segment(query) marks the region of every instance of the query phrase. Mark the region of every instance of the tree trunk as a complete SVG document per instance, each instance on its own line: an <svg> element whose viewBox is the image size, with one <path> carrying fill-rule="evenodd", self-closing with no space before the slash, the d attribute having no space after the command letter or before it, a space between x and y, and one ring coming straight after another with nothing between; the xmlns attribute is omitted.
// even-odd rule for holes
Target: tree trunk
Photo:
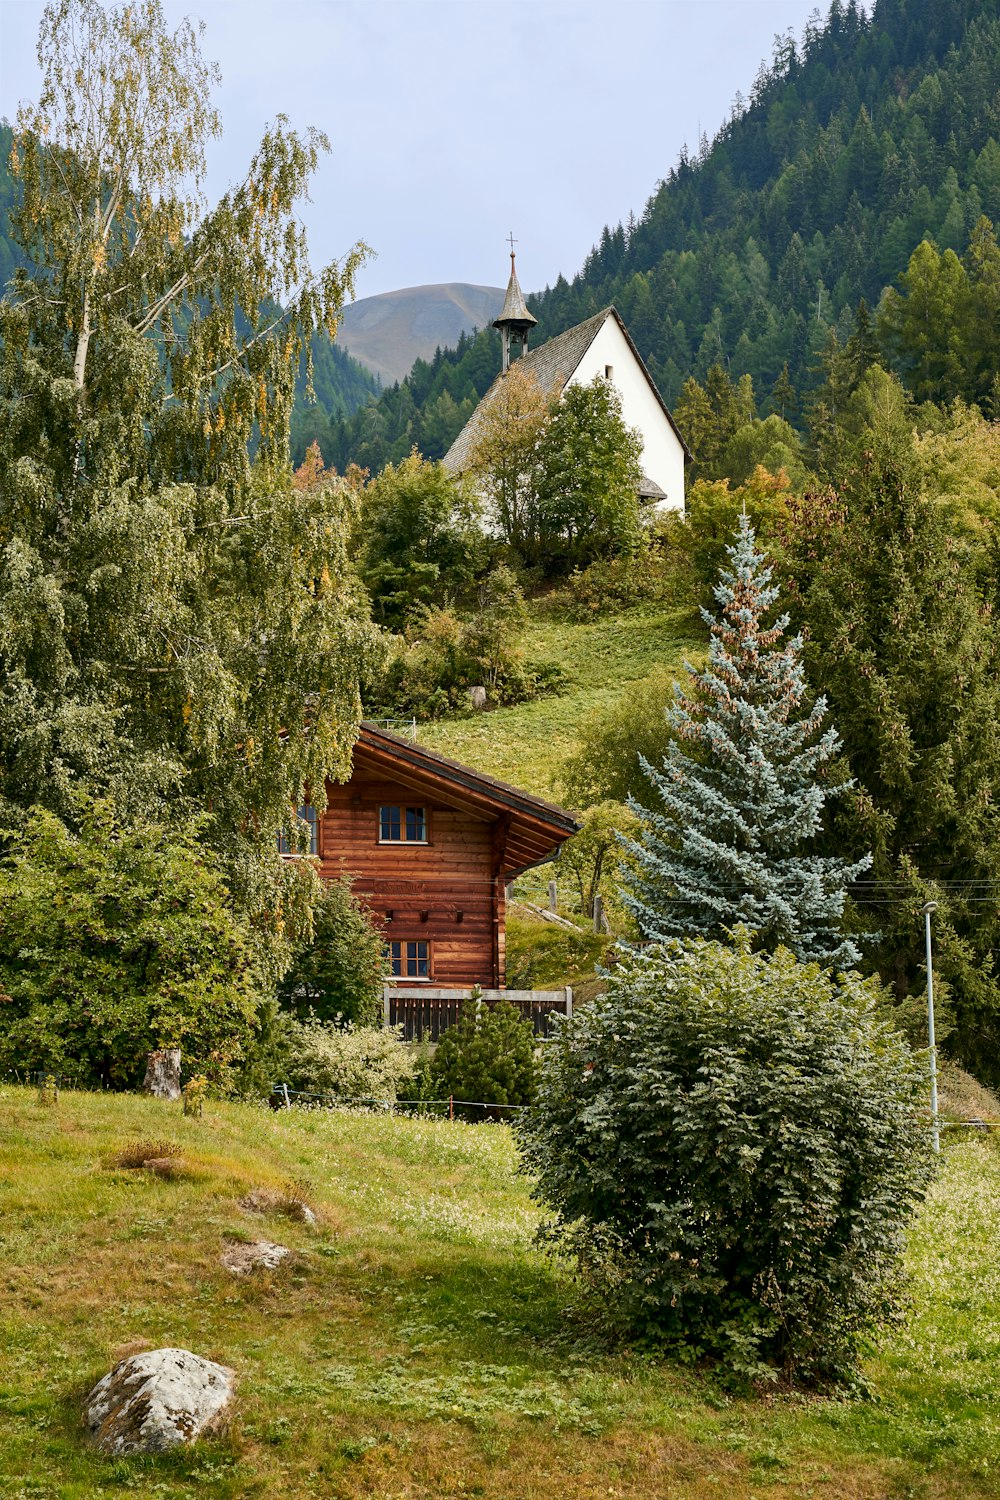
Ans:
<svg viewBox="0 0 1000 1500"><path fill-rule="evenodd" d="M147 1066L143 1089L145 1093L157 1098L175 1100L181 1097L180 1077L181 1065L181 1048L162 1049L150 1052L147 1057Z"/></svg>
<svg viewBox="0 0 1000 1500"><path fill-rule="evenodd" d="M86 363L91 333L90 310L90 295L88 291L84 293L83 318L81 327L78 337L74 361L74 381L78 390L84 390Z"/></svg>

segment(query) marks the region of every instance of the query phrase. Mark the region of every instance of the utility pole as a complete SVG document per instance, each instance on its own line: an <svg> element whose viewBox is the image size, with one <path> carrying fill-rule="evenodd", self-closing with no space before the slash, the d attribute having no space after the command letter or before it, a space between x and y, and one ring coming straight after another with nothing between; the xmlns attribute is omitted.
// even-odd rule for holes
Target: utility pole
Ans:
<svg viewBox="0 0 1000 1500"><path fill-rule="evenodd" d="M931 1096L932 1124L934 1151L940 1154L940 1134L938 1112L937 1073L934 1006L931 931L931 914L937 910L937 902L929 901L921 908L925 919L925 938L927 986L929 1053Z"/></svg>

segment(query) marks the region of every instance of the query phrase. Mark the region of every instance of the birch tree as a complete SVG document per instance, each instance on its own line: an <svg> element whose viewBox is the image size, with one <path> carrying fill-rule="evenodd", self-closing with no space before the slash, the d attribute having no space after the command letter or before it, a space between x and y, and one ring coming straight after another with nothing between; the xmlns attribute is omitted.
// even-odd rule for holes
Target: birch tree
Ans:
<svg viewBox="0 0 1000 1500"><path fill-rule="evenodd" d="M42 92L19 110L12 163L22 194L13 229L32 269L18 273L0 305L0 808L14 820L39 803L73 823L81 787L141 811L207 809L206 837L224 852L232 886L262 933L280 934L287 922L289 872L278 863L273 834L307 786L320 801L325 776L345 774L359 716L358 678L377 648L363 593L349 569L345 544L354 495L334 482L296 492L288 460L288 428L300 355L317 329L332 333L366 250L359 242L329 267L313 269L298 209L328 141L317 131L296 132L282 115L268 128L241 181L211 207L204 199L205 148L220 127L211 94L219 73L202 55L200 33L188 21L170 33L158 0L105 9L95 0L51 0L39 29Z"/></svg>

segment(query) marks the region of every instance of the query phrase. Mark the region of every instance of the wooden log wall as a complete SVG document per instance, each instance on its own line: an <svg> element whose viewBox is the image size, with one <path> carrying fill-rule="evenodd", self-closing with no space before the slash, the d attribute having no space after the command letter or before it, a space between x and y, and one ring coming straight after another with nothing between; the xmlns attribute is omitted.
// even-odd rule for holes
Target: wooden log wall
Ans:
<svg viewBox="0 0 1000 1500"><path fill-rule="evenodd" d="M327 785L328 808L319 820L318 838L321 875L331 879L345 872L354 876L353 891L384 922L386 941L427 941L430 945L430 983L441 986L478 984L485 988L504 985L504 946L505 892L501 873L502 838L497 821L445 805L411 786L368 776L356 769L350 783ZM424 806L427 817L427 843L379 842L379 808L384 805Z"/></svg>

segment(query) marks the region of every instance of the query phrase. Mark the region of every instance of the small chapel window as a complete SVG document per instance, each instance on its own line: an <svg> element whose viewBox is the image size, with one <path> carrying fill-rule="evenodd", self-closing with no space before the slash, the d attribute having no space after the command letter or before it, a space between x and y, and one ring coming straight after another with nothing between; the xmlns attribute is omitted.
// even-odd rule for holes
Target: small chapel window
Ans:
<svg viewBox="0 0 1000 1500"><path fill-rule="evenodd" d="M614 372L614 367L611 365L605 365L604 372L604 378L609 382L613 380Z"/></svg>

